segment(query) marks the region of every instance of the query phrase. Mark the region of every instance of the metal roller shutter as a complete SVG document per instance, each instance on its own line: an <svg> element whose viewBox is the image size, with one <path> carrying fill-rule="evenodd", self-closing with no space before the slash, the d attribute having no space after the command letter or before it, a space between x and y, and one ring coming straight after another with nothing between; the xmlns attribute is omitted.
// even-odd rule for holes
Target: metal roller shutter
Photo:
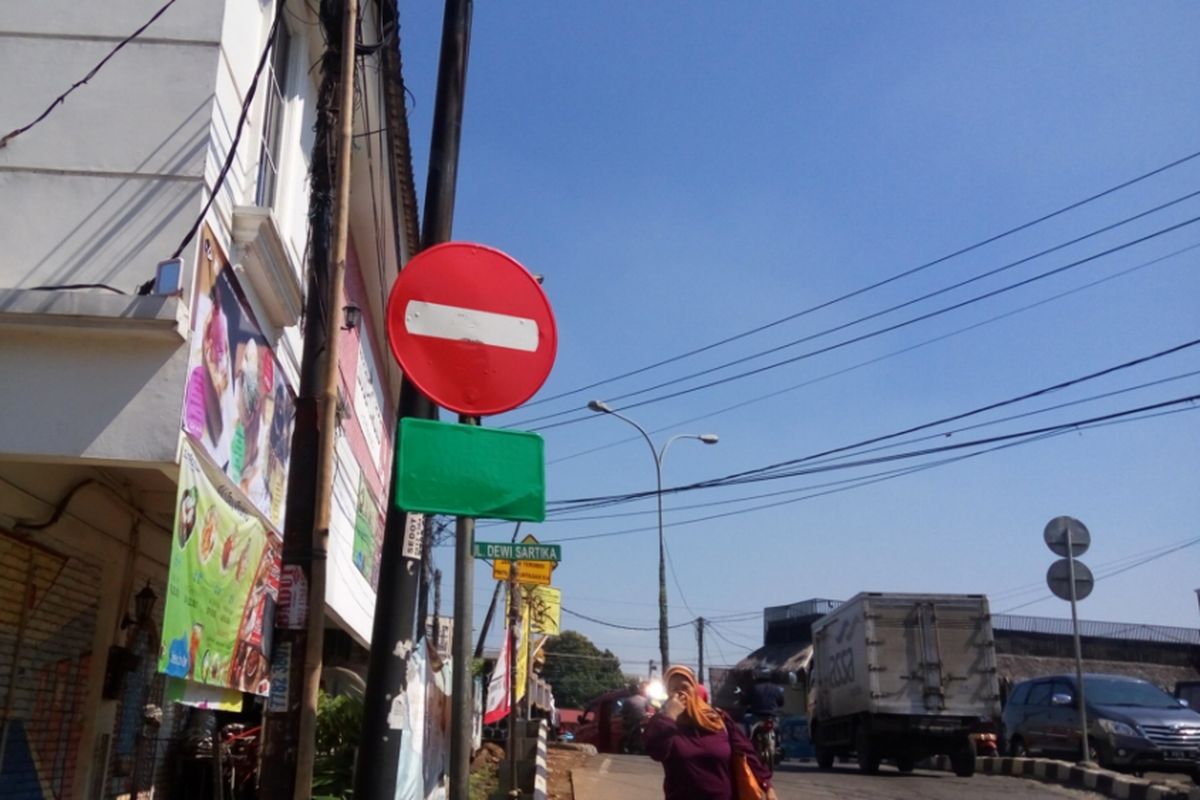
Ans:
<svg viewBox="0 0 1200 800"><path fill-rule="evenodd" d="M92 649L100 589L100 573L94 566L0 532L0 797L10 800L45 800L69 797L79 768L78 756L89 672L98 668Z"/></svg>

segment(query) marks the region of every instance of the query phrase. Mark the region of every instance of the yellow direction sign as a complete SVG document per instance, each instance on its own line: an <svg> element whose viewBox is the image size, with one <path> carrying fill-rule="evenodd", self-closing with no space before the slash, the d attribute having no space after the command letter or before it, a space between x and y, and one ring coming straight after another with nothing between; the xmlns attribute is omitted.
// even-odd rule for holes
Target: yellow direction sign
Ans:
<svg viewBox="0 0 1200 800"><path fill-rule="evenodd" d="M550 585L554 562L549 561L518 561L516 569L516 581L523 584ZM507 581L512 577L512 566L513 562L505 560L495 560L493 564L493 579Z"/></svg>

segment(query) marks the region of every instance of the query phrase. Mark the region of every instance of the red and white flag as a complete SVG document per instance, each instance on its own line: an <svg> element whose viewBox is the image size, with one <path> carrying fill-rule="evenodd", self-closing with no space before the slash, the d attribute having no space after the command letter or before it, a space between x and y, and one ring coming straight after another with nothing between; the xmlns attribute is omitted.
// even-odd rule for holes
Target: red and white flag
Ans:
<svg viewBox="0 0 1200 800"><path fill-rule="evenodd" d="M501 720L509 713L511 692L509 664L510 660L510 651L512 635L511 628L507 628L497 660L489 680L483 723L489 725Z"/></svg>

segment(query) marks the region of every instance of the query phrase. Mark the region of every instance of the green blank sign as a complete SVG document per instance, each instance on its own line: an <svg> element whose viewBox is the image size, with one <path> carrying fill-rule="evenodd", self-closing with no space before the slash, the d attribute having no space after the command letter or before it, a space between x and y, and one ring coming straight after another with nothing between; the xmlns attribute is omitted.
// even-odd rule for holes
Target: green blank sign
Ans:
<svg viewBox="0 0 1200 800"><path fill-rule="evenodd" d="M395 507L410 511L482 518L540 522L545 519L544 441L535 433L485 428L404 417L400 422Z"/></svg>

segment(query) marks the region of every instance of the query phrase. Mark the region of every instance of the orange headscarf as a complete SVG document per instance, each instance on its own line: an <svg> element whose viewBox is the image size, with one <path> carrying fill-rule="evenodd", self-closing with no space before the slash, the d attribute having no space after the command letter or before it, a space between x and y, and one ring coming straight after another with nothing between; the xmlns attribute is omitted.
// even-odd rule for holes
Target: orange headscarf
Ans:
<svg viewBox="0 0 1200 800"><path fill-rule="evenodd" d="M694 672L685 666L674 666L667 670L664 676L665 683L669 686L671 678L675 677L683 679L686 698L683 715L693 724L705 730L712 732L724 731L725 726L724 719L720 713L699 696L698 685Z"/></svg>

